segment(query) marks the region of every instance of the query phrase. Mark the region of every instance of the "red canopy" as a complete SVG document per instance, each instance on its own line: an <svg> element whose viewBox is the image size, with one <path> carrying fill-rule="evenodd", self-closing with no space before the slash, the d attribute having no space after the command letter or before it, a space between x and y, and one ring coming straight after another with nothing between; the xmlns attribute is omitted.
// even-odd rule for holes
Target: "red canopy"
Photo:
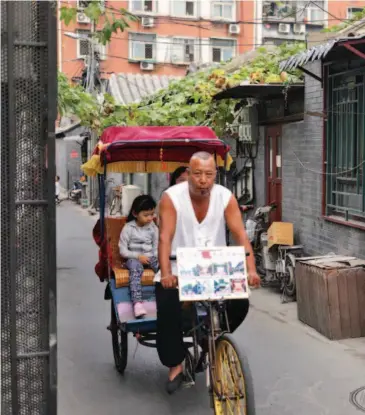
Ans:
<svg viewBox="0 0 365 415"><path fill-rule="evenodd" d="M206 151L210 153L217 153L223 160L230 147L216 137L215 133L209 127L164 127L149 126L147 127L110 127L105 129L100 139L99 147L95 149L94 154L100 154L102 164L105 154L108 163L123 161L158 161L173 162L187 162L195 151Z"/></svg>

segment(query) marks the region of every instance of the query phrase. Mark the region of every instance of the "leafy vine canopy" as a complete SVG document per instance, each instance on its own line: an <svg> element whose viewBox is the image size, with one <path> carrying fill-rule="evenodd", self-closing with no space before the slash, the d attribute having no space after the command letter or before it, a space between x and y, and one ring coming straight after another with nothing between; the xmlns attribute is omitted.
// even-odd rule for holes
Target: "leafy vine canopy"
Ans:
<svg viewBox="0 0 365 415"><path fill-rule="evenodd" d="M117 105L109 94L104 94L103 100L97 100L94 95L88 93L80 86L71 85L64 74L59 73L59 94L58 107L61 115L75 115L79 118L82 125L89 127L100 133L106 127L116 125L132 126L163 125L175 126L182 125L188 126L199 125L205 125L211 127L219 137L223 135L233 121L234 115L235 100L214 101L212 97L221 91L245 83L253 83L264 84L281 83L289 86L293 83L302 82L302 73L298 70L288 73L280 71L279 66L280 62L304 50L304 43L289 43L268 49L264 47L258 48L254 58L235 71L227 72L226 63L214 68L192 74L178 80L172 81L167 88L147 97L140 102L127 105Z"/></svg>

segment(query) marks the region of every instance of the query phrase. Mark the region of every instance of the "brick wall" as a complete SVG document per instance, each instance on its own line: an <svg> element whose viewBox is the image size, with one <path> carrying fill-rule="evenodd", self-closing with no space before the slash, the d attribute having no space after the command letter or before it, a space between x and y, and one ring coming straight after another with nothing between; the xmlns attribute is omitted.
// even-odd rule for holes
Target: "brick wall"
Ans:
<svg viewBox="0 0 365 415"><path fill-rule="evenodd" d="M365 241L365 231L359 230L342 225L335 224L324 220L321 215L322 191L322 150L323 122L322 118L305 115L304 121L285 125L283 127L283 221L289 221L294 223L296 235L298 242L303 243L307 252L311 254L325 254L331 252L365 258L365 252L363 248ZM318 81L306 75L305 80L305 111L323 111L323 92ZM315 62L307 66L308 70L320 75L320 62ZM261 178L261 172L257 175Z"/></svg>
<svg viewBox="0 0 365 415"><path fill-rule="evenodd" d="M312 255L333 253L365 258L365 252L363 248L365 241L365 231L325 221L322 217L322 173L323 118L305 115L304 121L283 125L282 129L283 141L282 145L283 153L282 157L283 175L282 183L283 189L282 212L282 220L294 223L296 242L304 244L306 253ZM265 131L264 127L260 127L258 156L255 162L255 207L260 206L266 203L265 150L264 143ZM305 80L305 111L323 112L323 92L319 82L306 75ZM307 69L320 76L320 62L315 62L307 65Z"/></svg>

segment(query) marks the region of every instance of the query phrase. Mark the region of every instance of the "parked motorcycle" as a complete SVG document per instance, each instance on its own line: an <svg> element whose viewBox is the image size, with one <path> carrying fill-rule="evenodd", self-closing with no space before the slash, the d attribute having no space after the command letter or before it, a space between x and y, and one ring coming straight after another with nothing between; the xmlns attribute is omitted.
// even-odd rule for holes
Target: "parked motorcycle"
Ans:
<svg viewBox="0 0 365 415"><path fill-rule="evenodd" d="M268 230L270 223L270 214L276 207L275 203L270 205L259 207L256 211L252 219L247 219L245 223L246 231L253 248L256 261L257 272L263 277L263 285L270 285L279 281L281 291L283 295L291 299L295 299L296 292L295 269L296 258L302 254L303 245L295 245L291 246L283 245L275 245L269 249L268 246ZM245 212L254 206L241 206L241 210Z"/></svg>
<svg viewBox="0 0 365 415"><path fill-rule="evenodd" d="M80 203L80 201L82 194L82 188L83 186L81 181L77 180L78 181L74 181L72 188L69 193L69 199L77 203Z"/></svg>

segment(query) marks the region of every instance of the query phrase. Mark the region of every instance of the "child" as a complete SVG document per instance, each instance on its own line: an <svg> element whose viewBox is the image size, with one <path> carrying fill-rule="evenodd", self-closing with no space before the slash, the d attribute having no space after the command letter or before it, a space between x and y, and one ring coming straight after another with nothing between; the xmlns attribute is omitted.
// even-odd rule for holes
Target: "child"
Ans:
<svg viewBox="0 0 365 415"><path fill-rule="evenodd" d="M57 176L55 178L55 194L56 204L60 203L59 197L60 193L60 184L59 182L60 178L61 177Z"/></svg>
<svg viewBox="0 0 365 415"><path fill-rule="evenodd" d="M134 200L125 225L121 233L119 244L120 255L127 260L126 265L129 271L131 299L133 303L135 318L141 318L147 313L143 305L142 296L141 278L144 270L144 266L151 268L154 272L158 271L157 251L158 235L158 229L153 220L155 212L156 203L152 197L148 195L141 195Z"/></svg>

